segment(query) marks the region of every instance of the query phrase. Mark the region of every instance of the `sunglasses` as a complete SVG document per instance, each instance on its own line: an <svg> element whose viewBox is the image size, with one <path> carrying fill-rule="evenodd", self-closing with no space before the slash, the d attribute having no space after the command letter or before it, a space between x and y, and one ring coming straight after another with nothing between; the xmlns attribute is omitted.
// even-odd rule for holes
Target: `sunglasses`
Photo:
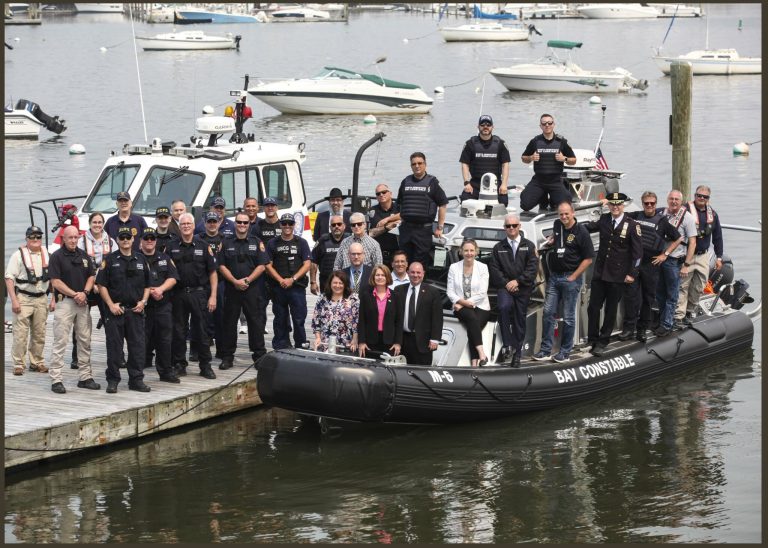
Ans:
<svg viewBox="0 0 768 548"><path fill-rule="evenodd" d="M546 122L541 122L540 125L545 126L550 126L554 125L554 123L553 121L550 121Z"/></svg>
<svg viewBox="0 0 768 548"><path fill-rule="evenodd" d="M351 228L352 227L357 227L362 226L366 223L362 222L358 222L354 223L350 223Z"/></svg>
<svg viewBox="0 0 768 548"><path fill-rule="evenodd" d="M656 204L656 202L643 202L643 205L646 206L655 206Z"/></svg>
<svg viewBox="0 0 768 548"><path fill-rule="evenodd" d="M118 238L118 240L128 240L132 239L132 236L130 235L119 235Z"/></svg>
<svg viewBox="0 0 768 548"><path fill-rule="evenodd" d="M331 223L331 227L335 227L342 226L345 224L342 222L338 222L340 223Z"/></svg>
<svg viewBox="0 0 768 548"><path fill-rule="evenodd" d="M421 165L424 165L424 162L413 162L415 163L411 163L412 168L413 167Z"/></svg>
<svg viewBox="0 0 768 548"><path fill-rule="evenodd" d="M294 222L282 221L280 223L281 226L292 226L295 224Z"/></svg>
<svg viewBox="0 0 768 548"><path fill-rule="evenodd" d="M519 224L505 224L504 227L507 228L517 228L521 225Z"/></svg>
<svg viewBox="0 0 768 548"><path fill-rule="evenodd" d="M205 223L215 223L220 222L216 219L210 219L205 221L207 222Z"/></svg>
<svg viewBox="0 0 768 548"><path fill-rule="evenodd" d="M374 194L377 196L379 196L387 194L390 191L388 190L382 190L384 191L379 191Z"/></svg>
<svg viewBox="0 0 768 548"><path fill-rule="evenodd" d="M492 127L493 125L493 124L486 122L482 122L484 123L478 124L482 127Z"/></svg>
<svg viewBox="0 0 768 548"><path fill-rule="evenodd" d="M708 195L707 195L696 193L695 196L697 198L707 200L711 197Z"/></svg>
<svg viewBox="0 0 768 548"><path fill-rule="evenodd" d="M142 239L146 241L155 241L157 238L154 236L146 236L142 238Z"/></svg>
<svg viewBox="0 0 768 548"><path fill-rule="evenodd" d="M236 224L241 225L245 225L250 224L250 221L235 221Z"/></svg>
<svg viewBox="0 0 768 548"><path fill-rule="evenodd" d="M42 238L42 236L40 235L31 235L27 238L31 240L41 240Z"/></svg>

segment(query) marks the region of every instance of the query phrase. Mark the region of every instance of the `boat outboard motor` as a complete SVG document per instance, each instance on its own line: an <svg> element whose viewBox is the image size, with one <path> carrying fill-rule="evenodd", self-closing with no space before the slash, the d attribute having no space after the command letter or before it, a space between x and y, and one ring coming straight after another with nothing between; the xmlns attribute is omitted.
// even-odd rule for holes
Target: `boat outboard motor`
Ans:
<svg viewBox="0 0 768 548"><path fill-rule="evenodd" d="M235 47L238 51L239 49L239 47L242 36L240 35L235 35Z"/></svg>
<svg viewBox="0 0 768 548"><path fill-rule="evenodd" d="M58 116L52 117L43 112L39 105L31 101L24 99L20 99L17 103L15 109L18 110L27 110L50 131L57 134L61 134L66 129L65 120L60 120Z"/></svg>
<svg viewBox="0 0 768 548"><path fill-rule="evenodd" d="M539 36L542 36L542 34L533 24L529 24L528 27L529 36L534 33Z"/></svg>
<svg viewBox="0 0 768 548"><path fill-rule="evenodd" d="M715 294L723 287L732 283L734 279L734 269L732 260L727 256L723 255L723 263L720 270L714 270L714 262L715 258L713 254L710 264L710 272L709 281L711 284L712 290Z"/></svg>
<svg viewBox="0 0 768 548"><path fill-rule="evenodd" d="M754 302L754 298L749 295L747 291L749 284L741 278L731 285L725 287L719 296L725 304L730 305L732 309L737 310L741 309L743 305Z"/></svg>

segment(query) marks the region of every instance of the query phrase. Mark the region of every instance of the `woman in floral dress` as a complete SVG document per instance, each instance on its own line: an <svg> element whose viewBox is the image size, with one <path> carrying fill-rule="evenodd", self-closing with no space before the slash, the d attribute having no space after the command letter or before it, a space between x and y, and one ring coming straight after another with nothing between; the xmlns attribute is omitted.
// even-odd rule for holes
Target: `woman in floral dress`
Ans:
<svg viewBox="0 0 768 548"><path fill-rule="evenodd" d="M317 302L314 311L311 325L315 336L315 350L327 350L330 337L335 335L337 347L344 347L353 352L357 349L357 331L359 308L358 296L351 291L348 275L344 272L336 269L331 275L321 297Z"/></svg>

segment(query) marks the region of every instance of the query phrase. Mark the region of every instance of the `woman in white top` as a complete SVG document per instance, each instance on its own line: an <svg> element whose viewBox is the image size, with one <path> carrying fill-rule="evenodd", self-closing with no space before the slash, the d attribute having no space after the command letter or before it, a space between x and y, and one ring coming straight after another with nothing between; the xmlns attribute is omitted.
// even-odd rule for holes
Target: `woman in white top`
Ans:
<svg viewBox="0 0 768 548"><path fill-rule="evenodd" d="M490 303L488 297L489 275L487 265L475 260L478 249L477 243L472 239L464 239L461 248L461 255L463 259L451 265L448 273L447 294L453 305L454 314L467 331L470 349L471 363L473 367L486 365L488 360L482 342L482 331L490 317Z"/></svg>

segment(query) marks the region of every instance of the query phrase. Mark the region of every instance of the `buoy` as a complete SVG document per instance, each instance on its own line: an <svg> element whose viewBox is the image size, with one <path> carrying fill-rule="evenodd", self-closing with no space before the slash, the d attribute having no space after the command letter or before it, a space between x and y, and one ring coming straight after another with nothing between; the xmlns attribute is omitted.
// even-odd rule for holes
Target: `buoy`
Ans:
<svg viewBox="0 0 768 548"><path fill-rule="evenodd" d="M589 102L591 104L599 104L601 103L601 99L600 97L595 95L595 96L590 97Z"/></svg>
<svg viewBox="0 0 768 548"><path fill-rule="evenodd" d="M288 142L291 143L293 142L294 138L293 136L288 136L287 139Z"/></svg>
<svg viewBox="0 0 768 548"><path fill-rule="evenodd" d="M14 41L19 42L20 40L20 38L19 37L15 37L14 40Z"/></svg>
<svg viewBox="0 0 768 548"><path fill-rule="evenodd" d="M439 86L434 89L435 94L436 93L444 93L444 88L443 86Z"/></svg>
<svg viewBox="0 0 768 548"><path fill-rule="evenodd" d="M733 155L748 155L750 149L749 145L745 142L741 142L733 145Z"/></svg>
<svg viewBox="0 0 768 548"><path fill-rule="evenodd" d="M363 120L365 124L374 124L378 121L377 120L375 116L371 114L365 116Z"/></svg>
<svg viewBox="0 0 768 548"><path fill-rule="evenodd" d="M481 88L479 87L478 86L475 90L475 93L478 94L481 92Z"/></svg>
<svg viewBox="0 0 768 548"><path fill-rule="evenodd" d="M402 40L404 41L402 42L407 44L409 41L407 38L405 38Z"/></svg>
<svg viewBox="0 0 768 548"><path fill-rule="evenodd" d="M69 149L69 153L70 155L74 155L85 154L86 151L84 146L81 144L73 144Z"/></svg>
<svg viewBox="0 0 768 548"><path fill-rule="evenodd" d="M102 46L100 49L100 53L101 51L102 53L107 51L107 48Z"/></svg>

